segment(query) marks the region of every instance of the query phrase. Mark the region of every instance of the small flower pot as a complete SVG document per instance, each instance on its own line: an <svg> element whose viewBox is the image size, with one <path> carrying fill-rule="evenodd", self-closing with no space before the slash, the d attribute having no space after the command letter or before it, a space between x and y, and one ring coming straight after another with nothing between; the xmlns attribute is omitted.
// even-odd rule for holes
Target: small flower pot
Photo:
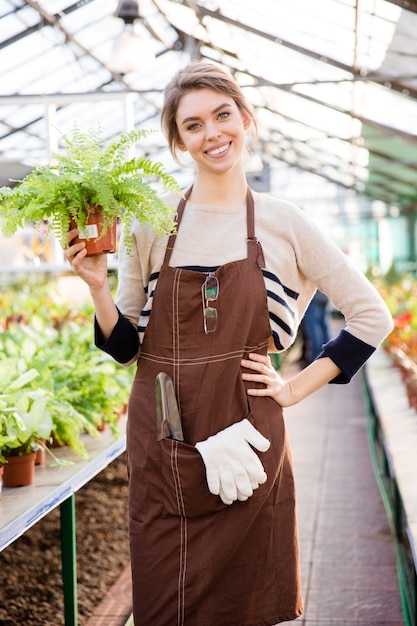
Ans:
<svg viewBox="0 0 417 626"><path fill-rule="evenodd" d="M35 465L41 465L46 463L46 452L44 447L43 446L39 446L36 451L35 461Z"/></svg>
<svg viewBox="0 0 417 626"><path fill-rule="evenodd" d="M3 486L7 488L11 488L32 485L35 481L35 463L36 451L23 456L8 456L3 471Z"/></svg>
<svg viewBox="0 0 417 626"><path fill-rule="evenodd" d="M91 206L90 211L84 229L79 228L79 235L71 243L77 243L85 240L87 252L87 256L94 256L99 254L116 252L117 246L117 222L116 218L110 223L105 234L103 236L103 216L99 207ZM70 227L71 229L77 227L72 220Z"/></svg>

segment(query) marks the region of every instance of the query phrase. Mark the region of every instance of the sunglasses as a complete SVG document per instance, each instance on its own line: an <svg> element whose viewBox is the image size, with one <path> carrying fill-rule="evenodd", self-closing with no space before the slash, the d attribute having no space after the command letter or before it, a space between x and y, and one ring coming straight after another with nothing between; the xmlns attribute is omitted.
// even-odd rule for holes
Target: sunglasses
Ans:
<svg viewBox="0 0 417 626"><path fill-rule="evenodd" d="M217 322L217 310L213 307L210 306L210 302L217 300L219 292L219 283L217 277L209 273L202 286L203 315L205 335L216 330Z"/></svg>

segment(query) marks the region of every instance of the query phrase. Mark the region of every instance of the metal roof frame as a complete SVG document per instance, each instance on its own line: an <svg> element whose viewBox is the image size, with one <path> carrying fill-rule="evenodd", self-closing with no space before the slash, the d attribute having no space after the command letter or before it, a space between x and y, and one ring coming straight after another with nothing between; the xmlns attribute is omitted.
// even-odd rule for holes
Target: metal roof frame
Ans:
<svg viewBox="0 0 417 626"><path fill-rule="evenodd" d="M262 160L278 160L374 199L410 212L417 206L417 118L413 123L413 107L417 107L417 74L409 71L410 61L417 53L417 43L409 40L405 24L413 23L417 27L417 2L384 0L336 0L326 6L349 15L349 24L332 23L335 15L330 12L323 19L324 36L314 39L304 35L300 26L291 22L292 7L284 0L259 0L256 4L234 0L140 0L142 21L156 47L156 67L146 72L123 75L112 70L103 53L106 36L89 41L85 31L109 33L108 40L116 37L116 29L109 23L117 7L117 1L82 0L70 3L60 0L0 0L0 73L6 77L0 88L0 162L3 185L8 176L7 164L21 161L23 170L29 163L51 157L46 124L48 106L52 106L57 125L67 133L73 110L85 119L81 104L91 113L91 102L95 102L96 116L104 125L109 136L125 129L126 114L112 115L105 103L131 93L134 99L129 122L136 126L158 127L162 89L174 70L195 56L227 65L249 97L261 121L258 151ZM154 146L146 146L174 169L161 137L156 136ZM27 63L29 74L11 91L7 91L8 77L18 75ZM36 67L36 58L52 61L37 78L29 70ZM352 49L338 47L333 30L347 36ZM296 9L310 18L308 3L299 2ZM387 115L369 103L386 101ZM380 26L385 37L372 35L375 24ZM43 92L31 92L31 86L43 85ZM49 68L54 78L48 87L47 81ZM271 67L271 49L278 67ZM252 49L242 51L242 40ZM22 56L23 42L27 49L27 58ZM13 18L14 33L8 29ZM19 52L19 65L13 65ZM273 16L279 11L281 22ZM269 58L260 57L264 49ZM283 33L282 20L287 28Z"/></svg>

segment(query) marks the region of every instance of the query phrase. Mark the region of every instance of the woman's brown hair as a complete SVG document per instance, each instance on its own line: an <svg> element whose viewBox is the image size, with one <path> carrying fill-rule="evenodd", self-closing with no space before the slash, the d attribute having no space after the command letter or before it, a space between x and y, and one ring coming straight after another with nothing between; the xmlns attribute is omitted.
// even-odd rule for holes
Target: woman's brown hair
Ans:
<svg viewBox="0 0 417 626"><path fill-rule="evenodd" d="M257 124L254 115L240 87L231 75L220 67L212 63L197 61L193 61L185 67L178 71L167 85L164 91L164 102L161 114L161 124L167 139L169 149L174 159L178 160L178 148L180 141L179 131L176 122L176 116L179 103L183 95L191 90L207 88L230 96L235 102L240 111L250 118L256 132Z"/></svg>

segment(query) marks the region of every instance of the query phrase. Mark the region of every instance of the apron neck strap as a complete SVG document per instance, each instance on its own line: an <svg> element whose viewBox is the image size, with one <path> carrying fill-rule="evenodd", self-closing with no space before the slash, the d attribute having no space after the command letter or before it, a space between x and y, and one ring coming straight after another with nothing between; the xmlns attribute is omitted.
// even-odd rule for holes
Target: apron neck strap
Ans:
<svg viewBox="0 0 417 626"><path fill-rule="evenodd" d="M247 238L248 258L255 260L260 268L265 268L265 262L262 247L255 235L255 229L254 224L255 220L254 215L254 204L253 195L251 190L248 186L247 191Z"/></svg>
<svg viewBox="0 0 417 626"><path fill-rule="evenodd" d="M256 260L260 268L265 267L265 265L262 248L255 235L254 220L254 202L252 193L250 188L248 186L246 201L247 209L246 213L247 219L247 239L248 257ZM192 185L184 194L179 203L177 208L176 223L176 231L169 236L163 264L168 265L170 260L176 237L183 214L186 203L190 195L192 189Z"/></svg>
<svg viewBox="0 0 417 626"><path fill-rule="evenodd" d="M185 192L178 205L175 220L175 232L171 233L169 237L165 253L163 264L168 266L170 260L176 237L183 214L186 203L190 195L192 189L191 185Z"/></svg>

